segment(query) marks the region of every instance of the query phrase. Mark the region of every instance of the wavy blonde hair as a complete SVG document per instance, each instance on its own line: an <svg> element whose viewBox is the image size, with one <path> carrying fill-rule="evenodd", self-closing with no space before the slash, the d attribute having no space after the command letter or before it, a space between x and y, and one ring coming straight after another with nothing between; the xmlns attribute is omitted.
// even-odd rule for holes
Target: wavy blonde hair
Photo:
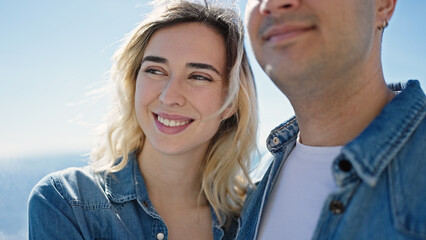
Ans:
<svg viewBox="0 0 426 240"><path fill-rule="evenodd" d="M127 164L129 152L135 151L139 153L143 146L145 136L136 119L135 108L134 104L136 79L146 47L153 33L161 28L183 23L198 22L205 24L214 28L224 37L226 46L227 71L226 96L225 101L219 112L223 112L229 105L236 111L231 117L222 121L218 131L212 139L203 162L203 172L200 192L203 193L223 225L225 218L238 216L243 205L246 189L250 182L249 173L252 158L256 148L256 142L258 119L256 92L252 73L243 44L244 38L242 21L236 8L226 7L212 3L177 0L169 1L155 1L154 11L126 37L124 43L113 56L114 62L110 73L115 95L112 108L106 122L106 126L91 154L91 166L95 171L118 172Z"/></svg>

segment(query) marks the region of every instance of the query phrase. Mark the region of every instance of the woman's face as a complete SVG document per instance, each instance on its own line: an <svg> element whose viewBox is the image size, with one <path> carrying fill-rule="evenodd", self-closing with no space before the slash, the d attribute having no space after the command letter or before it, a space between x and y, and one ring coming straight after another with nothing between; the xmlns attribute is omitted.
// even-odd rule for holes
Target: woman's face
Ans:
<svg viewBox="0 0 426 240"><path fill-rule="evenodd" d="M157 151L166 155L205 153L211 139L218 130L221 120L222 114L214 117L210 117L219 110L224 102L226 81L226 64L225 43L223 37L213 28L201 23L184 23L160 29L156 31L148 42L137 78L135 96L135 109L138 122L146 137L145 145L149 144Z"/></svg>

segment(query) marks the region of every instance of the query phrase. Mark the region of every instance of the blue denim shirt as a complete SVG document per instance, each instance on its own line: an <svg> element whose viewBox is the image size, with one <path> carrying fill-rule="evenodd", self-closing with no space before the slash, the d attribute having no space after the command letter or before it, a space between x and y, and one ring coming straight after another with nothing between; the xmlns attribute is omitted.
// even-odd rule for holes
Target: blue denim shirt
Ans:
<svg viewBox="0 0 426 240"><path fill-rule="evenodd" d="M426 239L426 99L418 81L410 80L406 85L396 84L390 86L394 91L401 92L389 103L369 126L357 137L345 146L332 165L332 171L339 190L329 195L325 202L312 239L334 239L338 240L357 239ZM292 118L272 131L267 141L268 148L273 155L274 159L256 189L249 194L240 219L237 239L246 240L256 239L262 211L268 199L286 159L294 147L299 129L296 119ZM282 213L283 219L286 213Z"/></svg>
<svg viewBox="0 0 426 240"><path fill-rule="evenodd" d="M168 239L168 231L164 221L151 204L143 178L139 170L135 154L131 153L129 157L129 161L125 168L115 174L94 174L89 167L81 168L71 168L51 174L42 179L34 188L29 198L29 239L52 239L137 239L150 240L157 239L158 234L164 234L164 239ZM213 239L217 240L227 238L217 220L216 216L212 210L212 223Z"/></svg>

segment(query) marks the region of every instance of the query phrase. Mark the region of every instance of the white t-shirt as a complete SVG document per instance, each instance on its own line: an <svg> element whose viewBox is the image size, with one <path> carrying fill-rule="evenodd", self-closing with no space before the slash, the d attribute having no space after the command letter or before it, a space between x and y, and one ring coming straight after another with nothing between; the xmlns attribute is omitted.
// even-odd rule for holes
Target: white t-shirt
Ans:
<svg viewBox="0 0 426 240"><path fill-rule="evenodd" d="M307 240L312 238L320 214L325 200L330 193L334 192L337 188L332 176L331 166L333 161L339 154L342 148L341 146L329 147L315 147L304 145L296 141L296 145L286 161L262 215L258 237L259 240L274 240L278 239L293 240Z"/></svg>

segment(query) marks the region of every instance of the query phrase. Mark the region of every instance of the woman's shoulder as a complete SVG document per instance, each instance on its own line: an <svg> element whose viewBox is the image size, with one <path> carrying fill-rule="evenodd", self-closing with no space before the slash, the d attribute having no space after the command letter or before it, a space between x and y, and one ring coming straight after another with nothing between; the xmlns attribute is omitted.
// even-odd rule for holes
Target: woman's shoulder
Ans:
<svg viewBox="0 0 426 240"><path fill-rule="evenodd" d="M61 197L70 204L79 204L83 203L87 200L105 200L105 193L104 174L92 171L90 167L86 166L81 168L73 167L51 173L46 176L38 182L32 190L30 197L30 199L37 196L40 196L47 200L51 198L57 197Z"/></svg>
<svg viewBox="0 0 426 240"><path fill-rule="evenodd" d="M28 206L29 239L63 239L65 235L69 239L93 239L91 233L86 225L86 217L99 221L98 216L103 216L99 209L111 209L111 204L105 193L104 173L96 173L87 166L82 168L69 168L48 174L36 184L29 197ZM99 213L97 215L85 214L90 211Z"/></svg>

